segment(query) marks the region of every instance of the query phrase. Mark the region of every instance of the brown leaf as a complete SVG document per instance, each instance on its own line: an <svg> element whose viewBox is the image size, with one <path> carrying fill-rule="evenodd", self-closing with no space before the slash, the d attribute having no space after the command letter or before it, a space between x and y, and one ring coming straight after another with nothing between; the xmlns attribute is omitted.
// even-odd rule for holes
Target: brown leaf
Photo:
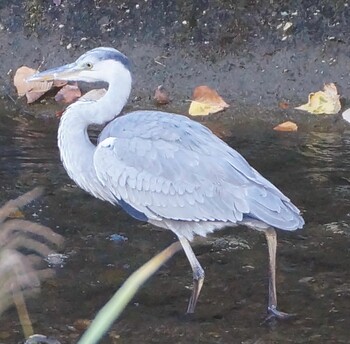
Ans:
<svg viewBox="0 0 350 344"><path fill-rule="evenodd" d="M26 79L37 72L35 69L30 68L26 66L21 66L16 72L14 78L14 84L17 90L18 95L21 97L26 95L27 101L28 104L33 102L39 98L49 90L52 88L53 82L35 82L37 81L31 82L27 82Z"/></svg>
<svg viewBox="0 0 350 344"><path fill-rule="evenodd" d="M274 127L273 130L280 131L288 132L297 131L298 127L297 124L291 121L286 121Z"/></svg>
<svg viewBox="0 0 350 344"><path fill-rule="evenodd" d="M189 114L193 116L203 116L218 112L223 110L229 106L220 96L216 91L204 85L205 86L199 86L195 88L192 98L193 100L191 103L189 110Z"/></svg>
<svg viewBox="0 0 350 344"><path fill-rule="evenodd" d="M169 103L170 101L169 96L167 92L161 84L160 87L159 85L155 91L154 98L154 99L157 105L164 105Z"/></svg>
<svg viewBox="0 0 350 344"><path fill-rule="evenodd" d="M59 80L54 80L53 82L53 86L55 87L59 87L58 88L62 87L67 84L67 81Z"/></svg>
<svg viewBox="0 0 350 344"><path fill-rule="evenodd" d="M66 85L60 89L58 93L56 94L55 99L58 102L64 103L65 104L69 104L74 102L79 98L81 97L81 92L79 88L75 82L74 84Z"/></svg>
<svg viewBox="0 0 350 344"><path fill-rule="evenodd" d="M37 100L47 92L29 92L31 91L27 92L26 93L27 104L30 104L36 101Z"/></svg>

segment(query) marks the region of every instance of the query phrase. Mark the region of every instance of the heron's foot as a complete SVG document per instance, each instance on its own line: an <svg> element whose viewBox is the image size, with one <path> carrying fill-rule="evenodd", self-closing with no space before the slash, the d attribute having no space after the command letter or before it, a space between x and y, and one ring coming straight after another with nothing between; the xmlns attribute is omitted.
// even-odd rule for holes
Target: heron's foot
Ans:
<svg viewBox="0 0 350 344"><path fill-rule="evenodd" d="M192 293L188 306L186 314L193 314L195 311L195 309L199 296L202 286L203 286L204 278L200 278L198 279L194 279L193 282L193 288Z"/></svg>
<svg viewBox="0 0 350 344"><path fill-rule="evenodd" d="M270 321L274 319L284 320L292 318L296 316L296 314L282 312L277 309L276 306L269 306L268 309L268 315L264 321L263 320L262 324Z"/></svg>

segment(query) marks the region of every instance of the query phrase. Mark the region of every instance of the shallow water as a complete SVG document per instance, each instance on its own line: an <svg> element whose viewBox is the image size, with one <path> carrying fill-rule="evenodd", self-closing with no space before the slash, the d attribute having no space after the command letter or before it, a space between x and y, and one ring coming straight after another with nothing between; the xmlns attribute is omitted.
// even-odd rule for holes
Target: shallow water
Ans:
<svg viewBox="0 0 350 344"><path fill-rule="evenodd" d="M179 253L148 282L136 296L102 343L350 343L350 272L349 268L350 246L350 130L341 132L317 132L277 133L269 128L226 120L224 116L222 120L207 122L217 131L228 126L232 134L224 139L244 156L252 165L290 197L303 212L306 222L305 229L292 233L279 233L277 290L280 310L298 314L290 321L265 323L267 298L267 248L263 235L244 228L224 230L197 244L195 250L206 272L206 279L195 315L190 318L184 315L190 293L191 270L183 253ZM66 264L57 270L56 277L43 284L42 292L37 298L28 300L28 307L36 332L55 337L63 343L74 343L83 331L76 320L91 318L134 270L175 240L174 235L132 219L119 209L93 198L73 185L61 165L56 144L57 119L36 119L29 116L0 114L0 195L2 202L19 195L37 185L45 185L46 192L43 198L26 208L27 218L46 224L66 238L65 245L61 252L68 256ZM21 328L13 309L5 312L0 325L0 343L16 343L22 339ZM108 239L114 232L129 239L121 244ZM244 245L230 245L234 238L239 239Z"/></svg>

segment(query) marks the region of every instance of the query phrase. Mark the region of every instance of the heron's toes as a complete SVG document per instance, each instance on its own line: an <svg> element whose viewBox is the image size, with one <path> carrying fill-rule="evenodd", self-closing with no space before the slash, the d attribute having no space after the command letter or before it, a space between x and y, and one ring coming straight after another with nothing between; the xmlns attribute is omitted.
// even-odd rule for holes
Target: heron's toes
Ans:
<svg viewBox="0 0 350 344"><path fill-rule="evenodd" d="M278 310L274 307L269 307L268 310L269 315L278 319L283 319L281 320L288 319L289 319L296 316L296 314L290 313L282 312Z"/></svg>
<svg viewBox="0 0 350 344"><path fill-rule="evenodd" d="M292 314L279 311L276 307L272 306L274 307L268 307L268 315L261 324L263 324L271 321L276 319L281 320L286 320L292 318L296 316L296 314Z"/></svg>

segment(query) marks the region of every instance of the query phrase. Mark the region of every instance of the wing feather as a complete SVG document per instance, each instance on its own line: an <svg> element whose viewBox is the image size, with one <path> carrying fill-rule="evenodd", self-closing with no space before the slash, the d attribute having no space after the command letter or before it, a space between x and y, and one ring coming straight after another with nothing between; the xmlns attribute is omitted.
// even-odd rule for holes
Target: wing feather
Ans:
<svg viewBox="0 0 350 344"><path fill-rule="evenodd" d="M252 168L242 156L214 135L205 127L182 116L158 112L141 111L129 114L116 119L103 130L94 157L94 165L99 179L115 195L116 199L121 199L150 219L163 219L189 221L202 221L241 222L246 216L260 220L272 226L284 229L295 229L302 226L303 222L298 210L279 190Z"/></svg>

